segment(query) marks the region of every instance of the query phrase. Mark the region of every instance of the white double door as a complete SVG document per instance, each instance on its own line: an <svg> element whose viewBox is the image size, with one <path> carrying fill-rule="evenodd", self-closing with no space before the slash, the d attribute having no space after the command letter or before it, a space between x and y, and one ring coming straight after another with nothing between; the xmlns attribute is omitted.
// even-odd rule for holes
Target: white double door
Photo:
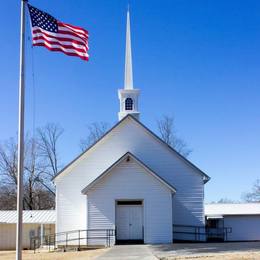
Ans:
<svg viewBox="0 0 260 260"><path fill-rule="evenodd" d="M117 205L116 212L116 218L117 236L117 240L143 240L143 206L141 205Z"/></svg>

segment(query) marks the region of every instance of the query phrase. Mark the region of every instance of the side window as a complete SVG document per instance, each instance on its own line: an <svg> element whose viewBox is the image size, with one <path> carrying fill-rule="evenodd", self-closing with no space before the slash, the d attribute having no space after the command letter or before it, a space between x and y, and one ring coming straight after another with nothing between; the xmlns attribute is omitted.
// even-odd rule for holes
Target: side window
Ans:
<svg viewBox="0 0 260 260"><path fill-rule="evenodd" d="M125 110L133 110L133 100L130 98L126 98L125 103Z"/></svg>

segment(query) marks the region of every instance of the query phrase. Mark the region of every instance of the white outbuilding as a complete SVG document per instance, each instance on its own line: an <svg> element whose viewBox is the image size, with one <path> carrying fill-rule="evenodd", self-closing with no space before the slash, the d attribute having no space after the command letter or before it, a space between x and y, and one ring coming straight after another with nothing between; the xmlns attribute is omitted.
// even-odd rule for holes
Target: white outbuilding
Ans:
<svg viewBox="0 0 260 260"><path fill-rule="evenodd" d="M260 241L260 203L245 203L223 204L217 204L205 204L205 213L206 223L208 227L212 229L217 228L224 228L228 231L225 237L223 237L225 241Z"/></svg>
<svg viewBox="0 0 260 260"><path fill-rule="evenodd" d="M55 227L56 215L55 210L23 210L23 249L29 249L31 246L31 237L38 236L42 238L47 235L55 233ZM6 211L4 210L0 210L0 250L11 250L15 249L16 245L16 231L17 215L17 211L11 210Z"/></svg>

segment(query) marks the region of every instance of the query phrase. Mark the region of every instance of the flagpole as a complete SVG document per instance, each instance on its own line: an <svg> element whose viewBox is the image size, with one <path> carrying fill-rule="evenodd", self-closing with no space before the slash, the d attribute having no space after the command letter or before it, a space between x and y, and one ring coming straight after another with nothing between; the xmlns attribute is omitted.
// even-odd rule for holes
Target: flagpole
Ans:
<svg viewBox="0 0 260 260"><path fill-rule="evenodd" d="M24 94L25 90L24 83L24 69L25 47L25 8L27 0L21 0L21 16L20 39L20 60L19 83L19 107L18 130L18 161L17 184L17 215L16 238L16 260L22 260L22 237L23 209L23 180L24 158Z"/></svg>

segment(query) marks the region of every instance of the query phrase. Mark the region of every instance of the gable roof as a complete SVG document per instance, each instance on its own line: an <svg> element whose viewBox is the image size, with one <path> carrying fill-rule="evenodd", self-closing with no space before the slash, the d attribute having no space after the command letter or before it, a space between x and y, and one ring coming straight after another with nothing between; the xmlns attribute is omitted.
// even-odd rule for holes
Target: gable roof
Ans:
<svg viewBox="0 0 260 260"><path fill-rule="evenodd" d="M56 214L55 210L23 210L23 223L51 224L55 224L56 220ZM9 223L7 224L17 223L17 211L15 210L0 210L0 223Z"/></svg>
<svg viewBox="0 0 260 260"><path fill-rule="evenodd" d="M152 176L160 182L174 193L176 192L176 189L170 184L156 173L152 170L139 159L131 153L129 152L126 153L114 163L106 170L93 181L82 190L82 193L85 194L94 186L106 176L118 165L126 159L131 158L138 164L143 168Z"/></svg>
<svg viewBox="0 0 260 260"><path fill-rule="evenodd" d="M103 135L95 142L78 156L67 165L59 172L57 174L52 180L54 180L59 176L68 168L72 165L98 143L116 128L121 124L128 119L130 119L137 123L138 125L142 127L151 135L157 140L165 146L172 152L176 155L184 162L191 167L201 175L202 175L204 183L207 183L210 179L210 177L196 166L178 152L173 148L165 142L148 128L138 120L130 114L127 114L122 120L117 123L109 130Z"/></svg>

